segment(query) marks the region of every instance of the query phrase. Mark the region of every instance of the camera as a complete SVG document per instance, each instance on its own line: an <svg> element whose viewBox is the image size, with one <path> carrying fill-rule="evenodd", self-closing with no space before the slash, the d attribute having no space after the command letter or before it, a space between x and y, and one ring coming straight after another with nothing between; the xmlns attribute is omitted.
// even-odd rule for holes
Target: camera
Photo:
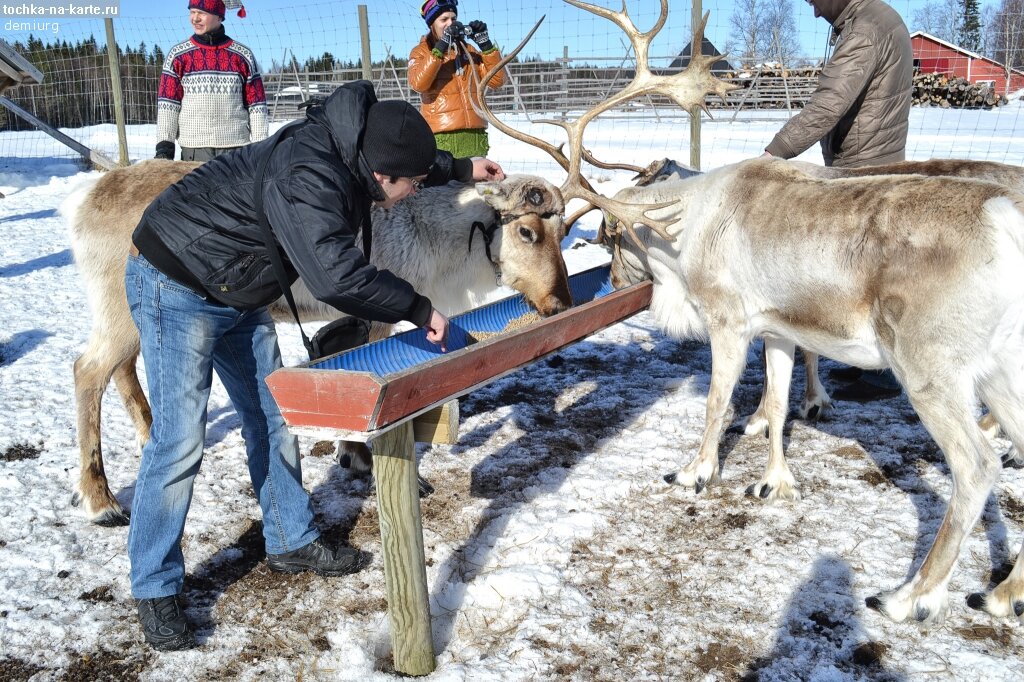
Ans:
<svg viewBox="0 0 1024 682"><path fill-rule="evenodd" d="M455 20L451 25L452 32L457 39L464 40L472 36L474 31L471 27Z"/></svg>

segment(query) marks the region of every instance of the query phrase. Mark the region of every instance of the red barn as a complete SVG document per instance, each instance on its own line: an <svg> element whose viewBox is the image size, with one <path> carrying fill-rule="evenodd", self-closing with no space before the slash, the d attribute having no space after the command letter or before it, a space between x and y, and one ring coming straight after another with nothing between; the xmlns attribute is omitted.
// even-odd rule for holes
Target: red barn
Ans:
<svg viewBox="0 0 1024 682"><path fill-rule="evenodd" d="M969 51L926 33L918 31L911 35L915 68L922 73L940 73L963 78L975 84L990 84L998 93L1005 94L1024 88L1024 72L1012 68L1008 80L1005 67L996 61Z"/></svg>

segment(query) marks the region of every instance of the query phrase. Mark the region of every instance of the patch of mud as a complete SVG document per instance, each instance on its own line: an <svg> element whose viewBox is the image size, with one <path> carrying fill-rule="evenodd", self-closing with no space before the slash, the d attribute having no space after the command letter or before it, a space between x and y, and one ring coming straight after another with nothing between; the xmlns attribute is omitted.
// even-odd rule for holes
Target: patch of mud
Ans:
<svg viewBox="0 0 1024 682"><path fill-rule="evenodd" d="M881 472L874 468L870 468L862 472L858 475L858 479L864 481L870 485L876 487L886 486L889 482L888 478Z"/></svg>
<svg viewBox="0 0 1024 682"><path fill-rule="evenodd" d="M738 677L738 671L742 669L747 658L743 651L737 647L729 644L724 644L717 642L713 642L705 648L699 651L694 661L694 665L703 673L719 672Z"/></svg>
<svg viewBox="0 0 1024 682"><path fill-rule="evenodd" d="M314 444L308 456L315 457L319 457L331 455L335 454L336 448L334 441L319 441Z"/></svg>
<svg viewBox="0 0 1024 682"><path fill-rule="evenodd" d="M863 460L867 455L861 446L851 445L841 447L835 450L834 454L839 457L852 460Z"/></svg>
<svg viewBox="0 0 1024 682"><path fill-rule="evenodd" d="M103 585L79 595L79 599L95 603L106 602L113 602L114 598L110 585Z"/></svg>
<svg viewBox="0 0 1024 682"><path fill-rule="evenodd" d="M43 444L41 441L37 447L26 443L16 443L8 447L0 456L0 460L7 462L19 461L32 459L36 459L41 455Z"/></svg>
<svg viewBox="0 0 1024 682"><path fill-rule="evenodd" d="M983 624L973 624L968 626L957 628L955 631L967 640L978 641L990 641L1004 647L1010 647L1014 641L1012 630L1005 626L994 626Z"/></svg>
<svg viewBox="0 0 1024 682"><path fill-rule="evenodd" d="M851 658L852 663L857 666L866 668L879 667L883 665L885 657L889 649L887 645L881 642L870 641L862 643L855 647L852 653Z"/></svg>
<svg viewBox="0 0 1024 682"><path fill-rule="evenodd" d="M1024 503L1015 497L1007 494L999 495L999 501L1002 512L1006 517L1019 524L1024 525Z"/></svg>
<svg viewBox="0 0 1024 682"><path fill-rule="evenodd" d="M38 673L46 669L18 659L4 658L0 660L0 680L27 680Z"/></svg>
<svg viewBox="0 0 1024 682"><path fill-rule="evenodd" d="M148 651L127 656L120 653L104 651L91 654L84 654L77 657L58 679L61 682L133 682L139 680L141 675L149 667L151 655Z"/></svg>

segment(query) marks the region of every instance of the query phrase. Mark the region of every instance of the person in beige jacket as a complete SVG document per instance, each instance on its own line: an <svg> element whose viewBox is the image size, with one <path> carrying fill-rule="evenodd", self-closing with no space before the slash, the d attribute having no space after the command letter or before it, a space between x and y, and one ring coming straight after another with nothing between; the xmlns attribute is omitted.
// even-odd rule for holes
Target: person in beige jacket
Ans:
<svg viewBox="0 0 1024 682"><path fill-rule="evenodd" d="M477 111L475 85L503 57L489 37L487 26L483 21L474 20L465 25L457 21L458 0L425 0L420 13L430 30L412 50L408 61L408 79L411 88L421 95L421 112L433 131L437 148L449 152L458 157L484 157L489 152L487 122ZM501 88L505 82L505 72L501 69L486 85L492 89ZM466 37L478 44L479 50L466 42Z"/></svg>
<svg viewBox="0 0 1024 682"><path fill-rule="evenodd" d="M831 42L836 48L819 77L819 83L806 106L777 133L765 150L765 154L785 158L795 157L820 141L825 165L850 168L904 161L913 84L913 55L908 29L899 14L881 0L808 0L817 17L824 17L833 27ZM833 392L833 399L862 402L898 396L902 390L890 369L865 371L855 367L840 367L829 371L830 378L849 383Z"/></svg>
<svg viewBox="0 0 1024 682"><path fill-rule="evenodd" d="M905 24L897 12L880 0L809 0L816 17L823 17L833 26L832 41L836 48L821 73L818 85L806 106L783 127L766 148L766 153L784 158L796 157L820 140L825 166L855 167L881 164L904 160L912 93L913 57L909 33Z"/></svg>

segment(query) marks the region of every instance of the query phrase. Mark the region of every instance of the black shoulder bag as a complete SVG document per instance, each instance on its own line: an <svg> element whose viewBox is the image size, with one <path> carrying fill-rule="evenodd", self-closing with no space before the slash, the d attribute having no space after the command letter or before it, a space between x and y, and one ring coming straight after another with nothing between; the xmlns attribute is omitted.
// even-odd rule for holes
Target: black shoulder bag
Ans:
<svg viewBox="0 0 1024 682"><path fill-rule="evenodd" d="M302 329L297 310L287 278L280 251L263 208L263 180L267 164L276 145L290 133L291 124L278 133L277 139L259 162L256 172L254 184L254 203L256 215L263 232L263 236L274 273L283 291L284 296L295 319L311 362L344 351L368 343L370 325L368 321L354 317L346 316L333 321L319 329L311 341ZM369 260L371 239L371 224L367 213L361 227L363 236L364 256Z"/></svg>

